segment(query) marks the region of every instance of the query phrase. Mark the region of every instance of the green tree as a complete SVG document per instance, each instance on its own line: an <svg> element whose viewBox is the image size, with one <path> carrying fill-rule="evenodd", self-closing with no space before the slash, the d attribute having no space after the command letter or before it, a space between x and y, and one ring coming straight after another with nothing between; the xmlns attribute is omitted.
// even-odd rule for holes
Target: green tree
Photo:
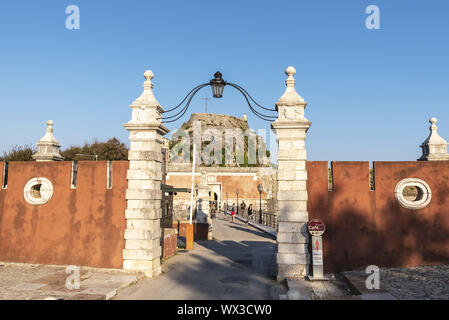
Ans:
<svg viewBox="0 0 449 320"><path fill-rule="evenodd" d="M98 142L95 139L93 143L85 143L82 147L76 146L72 146L68 148L61 152L61 154L64 158L65 161L86 160L128 160L128 149L125 144L115 137L105 142Z"/></svg>
<svg viewBox="0 0 449 320"><path fill-rule="evenodd" d="M33 161L35 160L31 157L36 151L37 150L33 147L28 145L22 146L15 145L7 152L3 152L3 154L0 158L0 161L10 162L11 161Z"/></svg>

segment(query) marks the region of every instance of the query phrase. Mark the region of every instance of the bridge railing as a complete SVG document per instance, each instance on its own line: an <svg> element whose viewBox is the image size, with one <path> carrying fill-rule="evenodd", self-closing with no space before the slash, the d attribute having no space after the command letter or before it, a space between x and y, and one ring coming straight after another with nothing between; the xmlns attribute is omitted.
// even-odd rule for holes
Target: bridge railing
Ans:
<svg viewBox="0 0 449 320"><path fill-rule="evenodd" d="M277 229L277 215L273 213L262 212L262 224L272 228Z"/></svg>
<svg viewBox="0 0 449 320"><path fill-rule="evenodd" d="M275 213L263 212L262 213L262 221L260 221L260 213L257 209L257 211L253 211L253 213L256 219L256 222L272 228L276 230L277 230L277 216ZM243 210L239 210L239 216L244 219L248 219L247 213L247 209ZM231 206L230 205L227 211L230 215ZM226 210L226 205L224 205L223 210Z"/></svg>

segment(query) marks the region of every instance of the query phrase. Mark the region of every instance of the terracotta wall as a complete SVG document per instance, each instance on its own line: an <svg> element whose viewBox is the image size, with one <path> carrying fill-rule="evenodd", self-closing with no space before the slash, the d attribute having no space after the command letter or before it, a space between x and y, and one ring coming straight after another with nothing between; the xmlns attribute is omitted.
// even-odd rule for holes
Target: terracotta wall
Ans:
<svg viewBox="0 0 449 320"><path fill-rule="evenodd" d="M228 199L235 199L237 197L236 192L237 188L239 191L239 201L242 199L259 199L259 193L257 187L261 180L254 181L253 176L217 175L216 182L209 184L221 184L222 188L222 200L226 201L226 193L228 193ZM191 175L170 175L170 179L166 180L166 184L173 186L175 188L184 188L191 189L192 180ZM176 195L176 199L190 199L190 193L181 193L181 192ZM194 183L199 184L201 183L201 176L195 176ZM262 199L266 199L267 195L265 192L262 192Z"/></svg>
<svg viewBox="0 0 449 320"><path fill-rule="evenodd" d="M112 189L106 189L107 161L79 161L78 166L78 176L76 189L71 189L72 162L10 162L7 189L0 189L0 261L71 265L114 268L122 268L122 251L124 247L125 211L126 207L125 191L127 186L126 173L129 161L116 161L112 163L113 175ZM44 205L34 206L24 200L24 187L28 180L36 177L45 177L52 182L54 190L51 200ZM3 173L3 163L0 163L0 172Z"/></svg>
<svg viewBox="0 0 449 320"><path fill-rule="evenodd" d="M217 176L217 182L222 183L222 198L225 203L226 199L226 193L228 193L228 199L234 199L237 197L236 192L237 188L239 191L238 199L239 197L239 203L241 200L254 199L259 200L259 192L257 186L261 183L259 178L256 182L252 176ZM264 192L262 192L262 199L266 199L268 195Z"/></svg>
<svg viewBox="0 0 449 320"><path fill-rule="evenodd" d="M162 251L162 256L161 258L165 259L172 256L176 253L177 249L177 238L178 240L177 230L175 229L164 228L161 239Z"/></svg>
<svg viewBox="0 0 449 320"><path fill-rule="evenodd" d="M328 191L328 162L307 162L309 202L308 201L309 219L320 218L326 223L326 232L323 239L324 249L324 272L331 272L355 269L365 269L368 265L387 266L411 266L449 263L449 162L374 162L375 182L375 190L370 192L369 179L369 162L336 162L332 163L334 187L332 191ZM404 209L396 200L394 192L397 183L406 178L418 178L426 181L432 191L432 201L426 208L418 210Z"/></svg>
<svg viewBox="0 0 449 320"><path fill-rule="evenodd" d="M309 199L308 206L310 218L322 218L327 228L324 238L324 254L325 272L364 268L372 264L380 266L408 266L449 263L449 162L374 162L375 176L375 191L369 191L369 162L333 162L334 189L328 192L328 162L307 162ZM125 213L126 205L125 192L127 185L126 174L128 161L113 162L113 189L106 188L107 162L99 161L79 161L77 189L71 189L71 162L11 162L9 167L8 186L4 190L0 185L0 261L54 264L117 268L122 268L122 250L124 246ZM432 190L432 200L428 207L417 211L406 209L400 206L394 196L395 185L401 180L409 177L420 178L427 182ZM23 193L26 182L33 177L45 177L52 182L54 189L53 197L48 203L41 206L30 205L24 199ZM207 239L207 226L195 225L195 239ZM239 189L243 190L242 181L224 177L219 181L229 186L239 185ZM3 181L4 164L0 162L0 181ZM183 233L183 226L173 225L178 229L180 237Z"/></svg>

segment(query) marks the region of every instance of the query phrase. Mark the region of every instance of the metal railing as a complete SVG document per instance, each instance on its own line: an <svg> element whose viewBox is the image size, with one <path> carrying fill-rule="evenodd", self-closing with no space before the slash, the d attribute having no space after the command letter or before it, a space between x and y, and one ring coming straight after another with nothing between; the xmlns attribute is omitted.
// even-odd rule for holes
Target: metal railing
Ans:
<svg viewBox="0 0 449 320"><path fill-rule="evenodd" d="M274 213L262 212L262 224L266 226L270 227L276 230L277 230L277 226L278 222L277 219L277 215ZM239 211L239 215L241 218L248 219L247 211L246 207L245 210L240 209ZM260 212L257 210L253 210L253 216L255 217L255 221L260 224ZM232 208L230 205L227 211L228 211L229 213ZM226 204L225 203L222 210L226 210Z"/></svg>
<svg viewBox="0 0 449 320"><path fill-rule="evenodd" d="M264 213L263 211L262 216L262 224L272 228L277 229L277 215L273 213Z"/></svg>

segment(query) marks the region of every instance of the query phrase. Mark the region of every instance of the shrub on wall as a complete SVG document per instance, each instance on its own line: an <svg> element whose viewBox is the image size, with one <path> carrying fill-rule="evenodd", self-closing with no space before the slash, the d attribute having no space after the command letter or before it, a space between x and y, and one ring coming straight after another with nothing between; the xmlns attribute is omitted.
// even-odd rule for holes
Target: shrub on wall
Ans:
<svg viewBox="0 0 449 320"><path fill-rule="evenodd" d="M82 147L76 146L71 146L60 153L64 157L64 161L87 160L128 160L128 149L125 144L115 137L104 142L95 141L92 143L85 143ZM10 162L11 161L34 161L32 156L37 150L33 147L28 145L20 146L14 145L9 152L3 152L3 156L0 156L0 161Z"/></svg>
<svg viewBox="0 0 449 320"><path fill-rule="evenodd" d="M105 142L101 142L95 141L92 143L85 143L82 147L76 146L72 146L68 148L61 152L61 154L64 158L65 161L84 160L128 160L128 149L125 144L115 137Z"/></svg>
<svg viewBox="0 0 449 320"><path fill-rule="evenodd" d="M28 145L22 146L15 145L7 152L3 152L3 154L0 158L0 161L10 162L11 161L33 161L35 160L31 157L36 151L37 150L33 147Z"/></svg>

